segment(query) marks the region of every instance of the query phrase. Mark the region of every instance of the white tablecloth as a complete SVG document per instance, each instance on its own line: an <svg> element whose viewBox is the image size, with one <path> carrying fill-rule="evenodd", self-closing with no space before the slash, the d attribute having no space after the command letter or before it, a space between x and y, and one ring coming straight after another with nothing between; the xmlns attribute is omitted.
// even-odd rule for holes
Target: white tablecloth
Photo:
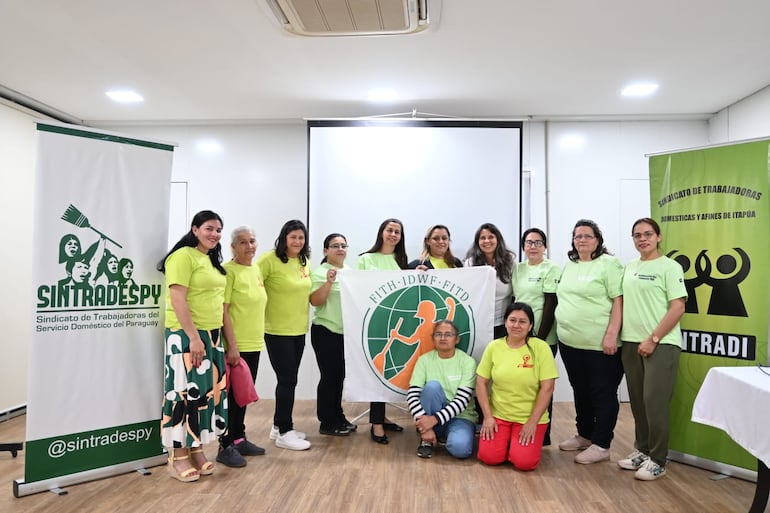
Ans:
<svg viewBox="0 0 770 513"><path fill-rule="evenodd" d="M692 421L718 428L724 431L736 442L756 458L770 466L770 376L755 366L749 367L715 367L710 369L698 393L693 406ZM770 372L766 367L765 371Z"/></svg>

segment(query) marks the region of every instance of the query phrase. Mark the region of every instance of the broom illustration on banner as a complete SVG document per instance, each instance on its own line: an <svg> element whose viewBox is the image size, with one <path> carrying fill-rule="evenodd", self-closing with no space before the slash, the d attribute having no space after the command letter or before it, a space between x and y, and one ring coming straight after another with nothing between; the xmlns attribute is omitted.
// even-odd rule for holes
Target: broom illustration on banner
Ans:
<svg viewBox="0 0 770 513"><path fill-rule="evenodd" d="M62 216L61 219L81 228L89 228L99 234L103 238L115 244L118 248L122 248L122 246L92 226L90 224L88 218L81 213L74 205L70 204Z"/></svg>

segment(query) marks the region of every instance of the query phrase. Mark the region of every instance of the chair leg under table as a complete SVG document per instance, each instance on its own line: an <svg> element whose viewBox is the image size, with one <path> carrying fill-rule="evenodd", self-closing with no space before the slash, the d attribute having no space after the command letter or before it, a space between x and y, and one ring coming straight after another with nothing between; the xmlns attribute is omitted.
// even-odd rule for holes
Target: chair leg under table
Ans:
<svg viewBox="0 0 770 513"><path fill-rule="evenodd" d="M23 443L19 442L14 443L0 443L0 451L6 451L11 452L13 458L17 457L17 452L23 449Z"/></svg>

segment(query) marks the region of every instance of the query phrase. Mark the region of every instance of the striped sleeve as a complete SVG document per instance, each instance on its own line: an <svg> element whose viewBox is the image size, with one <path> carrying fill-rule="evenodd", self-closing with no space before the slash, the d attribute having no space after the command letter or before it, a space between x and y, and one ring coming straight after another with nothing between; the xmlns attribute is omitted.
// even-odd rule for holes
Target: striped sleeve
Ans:
<svg viewBox="0 0 770 513"><path fill-rule="evenodd" d="M473 389L465 386L459 386L455 398L439 411L434 414L437 420L439 425L445 424L454 417L462 413L469 404L473 394Z"/></svg>
<svg viewBox="0 0 770 513"><path fill-rule="evenodd" d="M407 403L410 412L415 420L419 417L427 414L422 407L421 403L420 398L423 388L421 386L413 385L408 388L407 394Z"/></svg>

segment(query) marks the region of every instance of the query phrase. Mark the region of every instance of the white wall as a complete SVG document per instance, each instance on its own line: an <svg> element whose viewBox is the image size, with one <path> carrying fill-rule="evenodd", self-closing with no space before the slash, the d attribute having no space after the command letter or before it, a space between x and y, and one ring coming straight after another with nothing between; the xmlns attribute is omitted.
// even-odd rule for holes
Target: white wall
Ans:
<svg viewBox="0 0 770 513"><path fill-rule="evenodd" d="M718 112L709 122L709 139L712 144L766 137L770 136L770 85L748 97Z"/></svg>
<svg viewBox="0 0 770 513"><path fill-rule="evenodd" d="M0 273L2 285L0 296L0 310L3 316L2 355L0 362L0 414L26 404L28 354L28 346L32 333L32 317L34 298L32 283L32 261L33 201L36 129L33 117L0 103L0 201L6 213L5 219L7 243L0 255Z"/></svg>

